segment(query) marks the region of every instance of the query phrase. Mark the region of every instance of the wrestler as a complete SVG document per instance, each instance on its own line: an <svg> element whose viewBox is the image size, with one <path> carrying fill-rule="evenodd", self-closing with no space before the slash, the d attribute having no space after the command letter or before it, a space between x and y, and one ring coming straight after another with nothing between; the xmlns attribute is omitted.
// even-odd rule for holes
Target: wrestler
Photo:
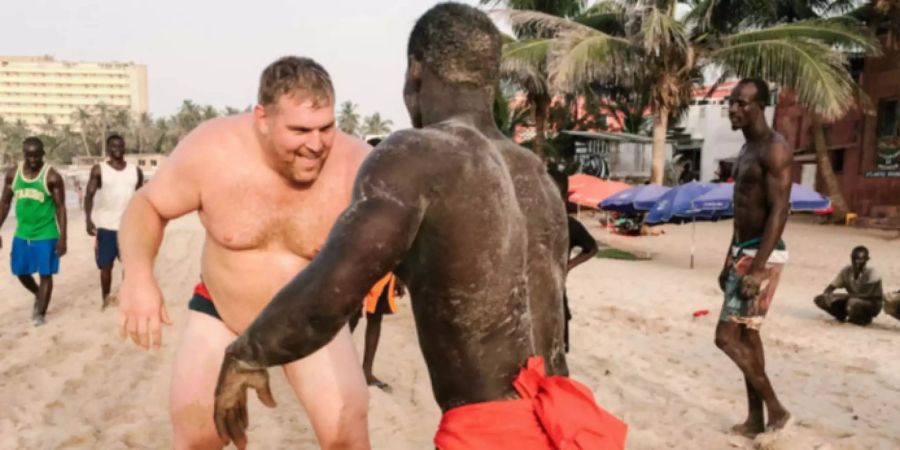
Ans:
<svg viewBox="0 0 900 450"><path fill-rule="evenodd" d="M184 138L149 183L137 192L124 213L118 237L125 274L120 293L120 333L129 337L143 348L160 347L162 323L169 323L166 307L152 269L167 221L196 211L207 233L201 261L202 281L189 305L187 324L177 352L172 378L170 408L176 448L223 448L212 421L215 384L224 350L254 319L279 289L310 262L337 218L350 202L353 178L369 149L368 145L335 129L334 91L327 71L308 58L286 57L274 62L262 72L257 103L252 113L213 119L202 124ZM310 419L321 448L368 448L367 415L368 390L347 327L341 327L303 360L284 362L284 372Z"/></svg>
<svg viewBox="0 0 900 450"><path fill-rule="evenodd" d="M216 424L222 436L245 447L247 387L268 392L267 367L303 358L329 342L359 308L359 300L384 273L394 271L409 289L419 341L429 372L435 397L444 414L435 442L439 449L486 448L547 449L558 448L619 449L624 447L625 425L596 406L590 390L568 378L563 341L563 295L568 245L566 215L559 193L540 159L499 133L492 116L492 104L498 80L501 51L501 36L486 14L463 4L441 3L417 20L410 37L404 97L414 129L392 133L366 160L357 177L352 205L341 215L318 257L283 289L226 352L216 393Z"/></svg>

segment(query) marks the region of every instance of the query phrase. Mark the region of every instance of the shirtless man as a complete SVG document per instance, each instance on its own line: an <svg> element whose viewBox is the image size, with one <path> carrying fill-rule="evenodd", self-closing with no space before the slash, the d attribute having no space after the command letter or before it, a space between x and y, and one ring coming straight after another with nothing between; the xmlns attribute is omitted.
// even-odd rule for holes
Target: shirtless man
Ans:
<svg viewBox="0 0 900 450"><path fill-rule="evenodd" d="M765 371L764 354L759 329L772 301L783 264L787 262L787 251L781 238L788 217L791 182L792 150L784 138L769 127L764 116L764 110L769 97L768 85L760 79L743 79L734 89L730 97L729 114L733 129L742 131L747 142L741 151L735 168L734 219L734 234L729 244L725 263L719 278L719 284L725 293L725 300L715 336L715 344L731 358L744 374L748 400L748 419L732 428L734 432L752 437L768 428L772 430L784 427L791 416L778 400ZM764 426L763 403L768 411L768 424Z"/></svg>
<svg viewBox="0 0 900 450"><path fill-rule="evenodd" d="M333 105L334 95L330 77L322 67L308 58L285 57L269 65L261 75L258 103L252 113L209 120L186 136L150 181L134 196L123 217L119 235L125 276L120 292L120 332L145 349L161 345L161 323L170 323L157 281L153 274L153 264L168 221L195 211L207 231L202 258L202 283L196 288L173 370L170 409L176 448L223 448L212 419L215 382L225 349L255 318L280 288L310 263L337 218L350 202L354 177L370 147L336 129ZM285 375L307 412L321 448L368 448L367 415L368 392L348 330L344 327L335 330L318 350L301 361L283 361Z"/></svg>
<svg viewBox="0 0 900 450"><path fill-rule="evenodd" d="M106 139L108 160L94 165L91 170L87 186L83 209L85 213L86 233L95 238L95 261L100 272L101 284L101 310L105 310L112 300L110 296L113 268L115 261L119 257L118 240L117 236L122 214L134 192L143 185L143 173L138 166L129 166L124 159L125 147L124 137L113 133ZM95 195L97 208L95 209Z"/></svg>
<svg viewBox="0 0 900 450"><path fill-rule="evenodd" d="M546 448L565 439L578 440L584 449L622 448L626 426L597 407L589 390L568 378L563 342L563 294L567 257L566 215L558 191L539 158L502 135L495 126L491 106L498 79L501 37L489 18L477 9L452 2L436 5L418 20L410 36L404 97L415 129L395 132L365 161L355 183L353 202L337 222L321 252L309 266L280 291L248 329L227 349L216 393L216 424L223 437L245 447L247 387L268 393L267 368L310 355L331 340L359 308L359 300L383 274L394 270L409 289L420 345L429 370L434 395L445 416L434 442L439 449Z"/></svg>

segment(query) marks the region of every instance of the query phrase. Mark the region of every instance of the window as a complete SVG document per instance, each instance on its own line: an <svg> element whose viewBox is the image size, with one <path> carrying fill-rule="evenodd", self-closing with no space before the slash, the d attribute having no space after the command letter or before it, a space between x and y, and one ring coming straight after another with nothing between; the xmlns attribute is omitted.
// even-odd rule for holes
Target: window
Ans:
<svg viewBox="0 0 900 450"><path fill-rule="evenodd" d="M900 135L898 128L898 119L900 119L900 102L895 98L893 99L883 99L879 101L877 115L877 129L876 133L879 138L886 137L895 137Z"/></svg>
<svg viewBox="0 0 900 450"><path fill-rule="evenodd" d="M152 167L156 167L157 165L157 161L155 160L150 160L150 164Z"/></svg>
<svg viewBox="0 0 900 450"><path fill-rule="evenodd" d="M844 159L845 149L834 149L829 152L832 166L834 173L838 174L842 173L844 164Z"/></svg>

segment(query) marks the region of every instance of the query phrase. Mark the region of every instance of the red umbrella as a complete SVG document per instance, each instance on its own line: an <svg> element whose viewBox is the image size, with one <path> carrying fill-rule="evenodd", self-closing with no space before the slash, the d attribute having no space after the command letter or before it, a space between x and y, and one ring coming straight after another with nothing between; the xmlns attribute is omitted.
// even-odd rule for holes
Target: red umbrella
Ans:
<svg viewBox="0 0 900 450"><path fill-rule="evenodd" d="M631 187L630 185L620 182L603 180L593 176L582 174L576 174L569 177L569 201L584 206L592 208L599 208L599 204L608 197Z"/></svg>

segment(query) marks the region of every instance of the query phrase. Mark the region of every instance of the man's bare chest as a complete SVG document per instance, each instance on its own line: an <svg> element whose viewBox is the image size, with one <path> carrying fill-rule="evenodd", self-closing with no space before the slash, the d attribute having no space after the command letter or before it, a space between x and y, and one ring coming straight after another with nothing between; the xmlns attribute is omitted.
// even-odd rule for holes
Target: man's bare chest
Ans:
<svg viewBox="0 0 900 450"><path fill-rule="evenodd" d="M283 188L266 183L239 182L224 186L203 196L200 215L209 237L225 248L236 251L259 249L282 249L303 257L311 259L322 245L337 218L347 205L348 195L340 189L323 186L304 191Z"/></svg>

